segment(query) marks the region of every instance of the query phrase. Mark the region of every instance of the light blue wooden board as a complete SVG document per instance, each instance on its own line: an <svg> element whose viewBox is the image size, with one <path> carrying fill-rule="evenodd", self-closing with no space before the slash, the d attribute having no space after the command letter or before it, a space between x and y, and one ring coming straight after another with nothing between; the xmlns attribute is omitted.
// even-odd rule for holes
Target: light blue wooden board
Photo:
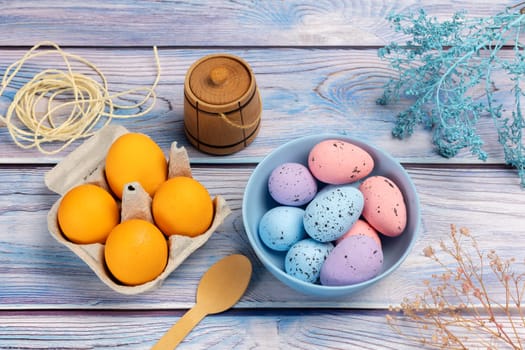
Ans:
<svg viewBox="0 0 525 350"><path fill-rule="evenodd" d="M193 162L206 163L236 163L257 162L279 145L298 137L325 132L348 134L387 150L402 162L421 163L482 163L467 150L452 160L437 155L431 141L431 133L425 130L417 130L413 136L404 140L394 139L391 134L397 114L408 106L406 101L387 106L378 106L375 101L382 95L384 85L394 74L386 62L380 60L375 49L363 50L341 49L301 49L276 48L272 49L221 50L160 49L160 56L162 69L157 102L153 111L147 116L130 120L112 120L132 130L147 133L166 150L174 139L187 147ZM206 54L219 52L231 53L246 59L253 68L263 101L262 125L259 135L249 147L233 155L223 157L211 156L198 152L188 143L184 134L183 115L183 87L185 74L192 63ZM156 74L152 49L76 49L70 51L79 54L96 64L107 76L111 93L115 93L138 87L151 85ZM62 153L52 156L43 155L35 150L23 150L14 144L5 128L0 128L0 161L4 163L55 163L80 143L77 142ZM477 131L485 142L484 150L489 154L488 163L503 163L503 154L492 119L487 116L479 121ZM35 65L29 65L0 99L0 109L4 112L17 90L27 79L38 71ZM512 105L511 84L495 75L496 97L510 112ZM0 51L0 71L21 57L25 50L5 51ZM55 56L38 62L40 69L60 66ZM78 67L78 72L91 73L86 67Z"/></svg>
<svg viewBox="0 0 525 350"><path fill-rule="evenodd" d="M404 349L411 350L421 349L421 345L399 334L387 325L385 315L389 312L354 310L342 311L330 310L314 311L304 310L300 311L280 310L264 312L253 312L248 310L240 312L230 311L217 315L208 316L187 336L177 349L318 349L352 349L356 348L368 350L382 349L391 350ZM0 348L12 348L67 349L149 349L179 318L184 311L158 311L125 312L115 311L86 313L72 312L0 312ZM469 339L464 342L469 349L482 349L479 334L459 329L455 334ZM399 330L417 338L417 325L412 322L400 322ZM501 324L509 331L511 326L506 316L498 315ZM518 336L524 337L525 328L518 328ZM500 349L504 348L502 344L492 343ZM514 321L519 322L519 318L515 316Z"/></svg>
<svg viewBox="0 0 525 350"><path fill-rule="evenodd" d="M230 157L209 157L188 147L193 164L199 164L194 173L213 193L224 195L234 212L211 240L182 265L159 290L139 296L121 296L105 287L78 258L51 238L46 229L46 213L57 197L45 188L42 176L49 167L31 165L57 163L67 152L52 157L16 148L3 128L0 132L0 308L0 348L119 348L147 349L194 303L194 292L201 274L217 259L232 252L242 252L254 261L255 273L249 290L233 312L205 319L180 347L184 349L262 348L305 349L345 348L382 349L420 349L418 345L408 343L385 325L385 308L424 290L423 281L440 270L421 254L424 248L446 238L450 223L469 227L485 250L494 248L505 257L522 257L525 202L515 171L501 167L503 156L490 120L481 121L479 131L487 142L489 165L481 164L466 152L449 161L434 154L429 133L421 132L406 141L392 140L390 133L396 113L405 106L379 107L374 102L392 71L375 56L377 48L399 37L389 27L384 17L390 12L423 9L443 20L454 11L465 9L473 16L488 16L516 2L424 1L339 1L323 0L310 4L300 1L261 1L249 2L193 1L54 2L50 1L0 1L0 72L40 39L77 47L71 50L93 60L109 78L112 93L151 83L155 73L150 46L159 44L163 73L158 91L160 99L151 117L121 123L131 130L149 133L165 150L174 139L188 145L182 133L182 86L188 65L209 52L231 52L247 59L255 71L265 107L262 132L251 147ZM320 131L346 132L380 146L405 163L417 187L422 203L422 230L419 242L401 268L378 285L357 295L337 301L316 300L289 290L265 271L255 257L245 238L240 214L243 188L255 163L280 144L294 138ZM500 100L508 102L508 84L496 80ZM9 90L7 98L0 98L0 111L4 110L15 90ZM486 281L491 289L498 285L492 276ZM38 64L25 73L26 78L37 71ZM479 348L479 342L471 339L470 348ZM412 332L414 324L407 324L404 329ZM354 310L361 308L380 309L367 311ZM503 301L503 292L494 292ZM322 127L311 122L320 119ZM313 309L327 307L345 310Z"/></svg>
<svg viewBox="0 0 525 350"><path fill-rule="evenodd" d="M0 46L30 46L41 40L52 40L64 45L87 46L204 46L330 46L353 45L360 46L383 45L393 39L394 35L385 17L391 12L416 11L423 7L431 14L447 20L453 11L468 10L472 16L489 16L517 2L511 1L472 2L468 1L413 1L407 0L392 2L347 0L343 1L327 0L313 2L272 0L268 1L244 1L234 2L198 0L189 2L169 1L129 1L107 2L98 0L89 2L81 1L56 2L48 1L3 1L0 16Z"/></svg>
<svg viewBox="0 0 525 350"><path fill-rule="evenodd" d="M173 273L158 290L136 296L123 296L107 288L83 262L66 248L58 244L47 231L46 219L48 210L58 197L45 188L42 177L48 167L3 167L0 173L0 275L0 309L22 309L77 308L100 309L185 308L193 303L198 281L204 272L218 259L232 253L244 253L254 262L254 274L249 290L237 306L241 308L268 307L297 307L386 308L401 301L404 296L422 292L424 288L423 281L438 270L438 266L422 255L423 249L429 245L437 247L440 239L447 239L450 224L468 227L476 236L484 249L495 249L504 257L520 257L525 246L523 236L525 202L515 174L511 170L493 169L462 169L409 167L408 170L418 190L422 206L422 228L419 240L408 258L397 271L373 287L358 294L338 300L323 300L302 295L284 286L266 271L256 258L245 235L241 217L241 203L245 184L253 167L194 167L194 177L207 186L212 195L223 194L233 212L209 241ZM496 286L494 278L488 277L487 283Z"/></svg>

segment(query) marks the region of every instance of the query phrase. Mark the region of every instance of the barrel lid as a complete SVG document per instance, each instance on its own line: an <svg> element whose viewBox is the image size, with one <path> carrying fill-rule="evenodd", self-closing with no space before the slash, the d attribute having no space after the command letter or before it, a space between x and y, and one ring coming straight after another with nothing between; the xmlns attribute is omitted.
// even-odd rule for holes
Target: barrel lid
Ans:
<svg viewBox="0 0 525 350"><path fill-rule="evenodd" d="M248 64L240 58L232 55L224 54L216 54L206 56L195 62L190 68L186 76L185 87L186 96L192 104L199 103L201 109L212 109L217 106L222 111L239 108L239 104L242 106L253 94L255 87L254 77Z"/></svg>

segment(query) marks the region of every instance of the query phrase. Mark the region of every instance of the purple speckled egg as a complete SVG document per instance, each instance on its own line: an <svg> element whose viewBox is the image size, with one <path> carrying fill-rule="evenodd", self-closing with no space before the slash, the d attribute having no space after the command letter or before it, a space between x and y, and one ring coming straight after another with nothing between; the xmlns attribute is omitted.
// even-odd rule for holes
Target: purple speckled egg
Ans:
<svg viewBox="0 0 525 350"><path fill-rule="evenodd" d="M329 286L341 286L359 283L370 279L378 275L382 268L383 262L383 253L381 248L373 238L362 235L355 235L344 239L333 249L326 259L321 269L320 276L321 284Z"/></svg>
<svg viewBox="0 0 525 350"><path fill-rule="evenodd" d="M268 186L269 192L273 199L280 204L290 206L301 206L311 201L317 193L317 183L307 167L299 163L293 163L285 163L275 168L270 175L268 182Z"/></svg>

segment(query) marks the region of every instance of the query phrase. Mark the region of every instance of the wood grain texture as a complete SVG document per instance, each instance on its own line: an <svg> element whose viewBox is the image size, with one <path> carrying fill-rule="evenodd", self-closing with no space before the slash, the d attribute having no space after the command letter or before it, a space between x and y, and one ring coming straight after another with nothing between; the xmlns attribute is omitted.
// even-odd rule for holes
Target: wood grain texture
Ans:
<svg viewBox="0 0 525 350"><path fill-rule="evenodd" d="M448 19L454 11L467 10L470 16L490 16L517 1L416 0L382 1L333 0L213 1L142 0L96 1L0 1L0 75L30 47L42 40L52 40L96 64L108 78L111 94L152 83L156 73L151 46L158 45L162 70L156 106L150 115L135 120L114 120L131 130L149 134L166 152L174 139L188 148L195 177L209 189L212 195L224 195L233 212L212 238L177 269L158 290L137 296L122 296L105 287L80 259L53 239L47 231L46 214L58 197L44 186L43 174L78 144L55 156L44 156L34 150L22 150L13 144L5 128L0 127L0 349L148 349L195 301L195 293L200 276L215 262L232 252L246 254L255 266L250 288L233 310L204 319L180 347L186 349L422 349L393 331L385 322L388 307L425 291L424 281L442 270L421 253L426 246L438 247L440 240L447 240L451 224L468 227L484 252L494 248L501 256L522 258L524 249L525 204L516 171L503 166L503 155L491 120L483 117L478 126L490 159L484 164L464 151L454 159L444 159L433 151L430 132L420 131L402 142L391 137L396 114L407 106L406 102L388 106L378 106L375 102L393 71L377 57L377 48L400 38L389 26L385 18L390 12L416 11L421 8L440 19ZM242 203L244 187L256 163L283 142L322 131L354 136L384 149L404 163L417 188L421 203L422 225L417 244L399 269L370 289L338 300L318 299L299 294L281 284L262 266L249 244L242 224ZM183 131L183 82L189 65L206 54L221 52L242 56L253 68L263 101L262 129L253 144L244 150L228 157L212 157L196 151L185 139ZM0 114L4 112L18 89L42 68L60 68L57 56L29 63L0 99ZM512 105L509 83L496 76L497 101ZM485 275L489 292L502 302L505 295L492 275ZM469 349L484 349L471 333L458 332L469 337ZM409 322L400 324L403 331L415 335L416 324ZM121 101L132 104L141 97L129 96ZM88 68L74 66L76 70L94 76ZM523 271L524 265L516 264L516 270ZM483 91L475 91L475 95L483 98Z"/></svg>
<svg viewBox="0 0 525 350"><path fill-rule="evenodd" d="M484 169L407 166L408 170L419 192L422 210L422 227L418 241L410 255L398 270L369 290L338 300L323 300L302 295L281 284L261 265L250 246L243 227L241 209L244 188L253 166L194 166L194 177L205 185L213 195L222 194L233 212L207 243L183 263L158 290L133 297L119 295L104 286L84 263L67 249L56 242L47 231L46 216L49 209L58 197L45 188L42 177L47 167L4 167L0 173L0 224L1 230L0 253L0 309L100 309L187 308L193 304L198 281L207 268L222 257L232 253L246 254L254 263L254 274L248 291L236 307L243 308L263 308L272 307L295 308L333 307L350 308L383 308L400 303L405 296L424 292L423 281L440 269L421 253L429 244L437 248L440 240L447 240L450 224L468 227L478 239L482 249L495 249L504 257L519 257L525 248L525 241L521 239L525 222L525 202L514 173L507 169ZM495 288L497 284L493 277L487 276L487 283ZM500 290L494 290L500 297L504 297Z"/></svg>
<svg viewBox="0 0 525 350"><path fill-rule="evenodd" d="M471 16L487 16L502 10L507 6L515 4L514 1L473 2L469 1L434 1L430 2L405 0L392 2L379 0L368 1L348 0L326 0L307 2L297 0L289 1L207 1L203 0L187 2L173 1L126 1L110 2L98 0L87 3L79 0L64 2L34 1L0 1L0 31L5 34L0 37L0 46L30 46L41 40L53 40L63 45L86 46L243 46L360 46L383 45L395 37L385 17L391 12L401 12L416 11L421 8L442 19L450 18L452 11L467 10Z"/></svg>
<svg viewBox="0 0 525 350"><path fill-rule="evenodd" d="M227 50L226 52L243 57L253 68L262 98L263 108L261 130L253 143L245 149L230 156L220 157L210 156L199 152L189 144L184 134L183 115L183 87L185 74L192 63L206 54L225 51L221 49L194 50L190 49L161 49L159 53L162 69L160 83L157 89L158 96L154 110L147 116L130 120L113 120L131 130L147 133L166 150L174 139L186 146L193 163L230 163L257 162L277 146L298 137L323 132L349 135L388 150L390 154L403 162L436 163L482 163L466 149L453 159L447 159L437 155L432 144L430 131L417 129L414 135L404 140L394 139L391 134L397 114L408 106L406 101L386 106L377 106L376 101L382 94L384 85L394 74L386 62L380 60L375 49L365 50L343 49L302 49L272 48L274 49ZM114 94L134 88L151 85L156 74L152 49L72 49L67 51L78 54L96 64L107 77L110 93ZM0 128L0 163L55 163L80 143L75 143L65 151L55 156L45 156L34 150L23 150L14 144L5 128ZM34 61L14 80L12 85L0 99L0 110L5 110L19 88L32 76L44 68L61 68L58 58L52 56L46 59ZM503 163L503 154L492 119L487 116L479 121L477 131L485 142L484 149L489 155L487 163ZM510 110L513 102L510 83L502 77L494 75L495 85L498 89L495 98ZM0 50L0 72L23 55L24 50ZM140 101L139 96L128 96L127 104ZM88 68L79 66L78 72L92 74Z"/></svg>
<svg viewBox="0 0 525 350"><path fill-rule="evenodd" d="M387 325L385 319L386 311L342 310L309 310L297 311L293 310L257 311L248 310L243 312L230 311L217 315L208 316L187 336L177 349L302 349L306 350L319 349L352 349L357 348L367 350L379 349L392 350L402 349L411 350L421 349L421 345L399 334ZM183 311L159 311L124 312L118 311L77 312L73 311L45 312L0 312L0 347L4 349L113 349L117 348L132 349L149 349L180 316ZM469 349L485 349L476 333L460 330L455 334L469 338L465 342ZM417 336L417 324L407 321L399 323L399 330L411 336ZM509 322L502 320L502 324L505 328L510 327ZM518 334L525 337L525 329L519 329Z"/></svg>

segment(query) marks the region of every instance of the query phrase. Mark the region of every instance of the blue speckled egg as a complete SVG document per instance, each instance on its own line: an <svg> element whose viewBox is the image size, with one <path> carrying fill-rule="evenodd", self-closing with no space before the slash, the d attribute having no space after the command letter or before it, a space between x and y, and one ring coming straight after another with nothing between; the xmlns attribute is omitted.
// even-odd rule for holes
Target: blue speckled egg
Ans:
<svg viewBox="0 0 525 350"><path fill-rule="evenodd" d="M286 273L303 281L313 283L317 283L319 279L321 269L324 262L334 247L332 243L329 242L325 243L319 242L310 238L307 238L296 243L292 246L286 255L285 260L285 269Z"/></svg>
<svg viewBox="0 0 525 350"><path fill-rule="evenodd" d="M275 168L270 175L268 182L268 186L269 192L273 199L280 204L292 206L301 206L311 201L317 193L317 183L307 167L299 163L288 162L290 163L285 163Z"/></svg>
<svg viewBox="0 0 525 350"><path fill-rule="evenodd" d="M336 240L348 231L359 218L363 209L364 201L362 193L352 185L341 186L333 187L320 191L316 197L309 203L305 210L304 221L303 219L305 229L309 236L320 242L328 242Z"/></svg>
<svg viewBox="0 0 525 350"><path fill-rule="evenodd" d="M303 224L304 210L297 207L279 206L271 209L265 213L259 223L259 235L264 244L270 248L277 251L286 251L294 244L307 236Z"/></svg>

